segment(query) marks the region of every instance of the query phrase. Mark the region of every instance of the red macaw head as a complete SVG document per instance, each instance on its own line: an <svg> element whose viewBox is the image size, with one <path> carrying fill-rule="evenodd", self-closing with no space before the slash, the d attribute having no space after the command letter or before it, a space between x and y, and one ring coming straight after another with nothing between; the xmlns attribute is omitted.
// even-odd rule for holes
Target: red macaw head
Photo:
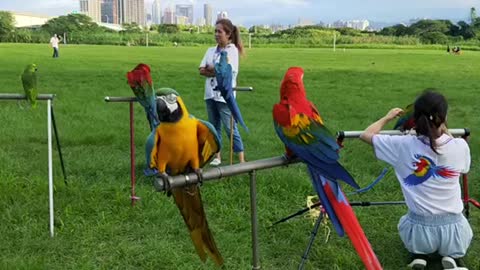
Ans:
<svg viewBox="0 0 480 270"><path fill-rule="evenodd" d="M145 81L150 85L152 85L152 81L150 73L150 68L147 64L140 63L131 71L127 73L127 76L128 84L133 88L139 85L143 85Z"/></svg>
<svg viewBox="0 0 480 270"><path fill-rule="evenodd" d="M306 98L306 93L303 81L304 70L300 67L290 67L287 71L282 81L281 86L280 92L281 100L295 100L301 98Z"/></svg>

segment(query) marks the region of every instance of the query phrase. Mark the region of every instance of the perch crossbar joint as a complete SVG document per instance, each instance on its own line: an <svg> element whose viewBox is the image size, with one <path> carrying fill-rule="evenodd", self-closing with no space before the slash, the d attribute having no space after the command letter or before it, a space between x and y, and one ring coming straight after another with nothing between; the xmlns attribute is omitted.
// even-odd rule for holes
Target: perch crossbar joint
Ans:
<svg viewBox="0 0 480 270"><path fill-rule="evenodd" d="M212 168L207 171L202 172L203 180L204 181L218 180L222 178L248 173L254 171L289 165L290 164L298 163L299 159L289 160L282 156L270 158L224 166ZM168 176L168 180L164 181L161 177L156 177L154 184L157 191L168 191L174 188L182 187L199 183L198 175L194 173L190 173L188 174L184 174L173 176Z"/></svg>

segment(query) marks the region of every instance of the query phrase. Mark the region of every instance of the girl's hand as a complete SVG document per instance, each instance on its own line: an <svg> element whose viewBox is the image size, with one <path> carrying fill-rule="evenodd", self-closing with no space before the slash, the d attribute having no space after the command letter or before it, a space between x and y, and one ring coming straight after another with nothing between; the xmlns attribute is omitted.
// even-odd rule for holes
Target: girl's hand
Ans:
<svg viewBox="0 0 480 270"><path fill-rule="evenodd" d="M388 121L390 121L399 116L403 115L404 113L403 109L399 108L393 108L385 115L385 119Z"/></svg>

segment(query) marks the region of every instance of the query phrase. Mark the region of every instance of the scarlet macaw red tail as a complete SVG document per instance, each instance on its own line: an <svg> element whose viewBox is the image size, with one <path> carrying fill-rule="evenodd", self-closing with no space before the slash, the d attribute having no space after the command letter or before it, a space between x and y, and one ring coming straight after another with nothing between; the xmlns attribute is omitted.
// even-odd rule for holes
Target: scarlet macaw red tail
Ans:
<svg viewBox="0 0 480 270"><path fill-rule="evenodd" d="M274 126L278 136L285 145L288 153L295 155L307 164L313 185L338 234L342 236L346 232L367 269L377 270L382 268L352 209L337 180L341 180L354 187L360 188L348 171L338 162L339 157L338 152L339 148L335 138L325 126L321 117L314 105L307 100L303 82L303 69L296 67L292 67L286 73L281 86L281 101L274 106L273 111Z"/></svg>

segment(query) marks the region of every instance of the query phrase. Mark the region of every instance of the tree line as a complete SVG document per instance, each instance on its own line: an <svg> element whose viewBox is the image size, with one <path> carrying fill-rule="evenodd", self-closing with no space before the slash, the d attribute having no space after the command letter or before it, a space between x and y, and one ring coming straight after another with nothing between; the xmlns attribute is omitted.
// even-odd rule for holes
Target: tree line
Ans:
<svg viewBox="0 0 480 270"><path fill-rule="evenodd" d="M338 45L373 44L411 45L430 44L467 44L474 47L480 48L480 18L472 17L471 23L461 21L454 23L448 20L420 20L408 26L400 24L384 28L377 32L362 31L349 28L327 28L320 26L306 26L287 29L274 32L267 28L260 26L253 26L249 28L240 27L240 31L245 40L249 33L253 44L262 46L287 46L320 47L331 46L334 39ZM54 18L37 29L21 28L14 28L14 16L8 11L0 11L0 42L45 43L54 32L61 35L65 33L68 43L89 44L136 45L145 45L148 39L150 45L167 46L171 44L190 45L213 44L214 26L195 26L170 24L152 25L148 30L134 23L122 25L124 30L119 32L103 27L93 22L91 18L82 14L71 14Z"/></svg>

